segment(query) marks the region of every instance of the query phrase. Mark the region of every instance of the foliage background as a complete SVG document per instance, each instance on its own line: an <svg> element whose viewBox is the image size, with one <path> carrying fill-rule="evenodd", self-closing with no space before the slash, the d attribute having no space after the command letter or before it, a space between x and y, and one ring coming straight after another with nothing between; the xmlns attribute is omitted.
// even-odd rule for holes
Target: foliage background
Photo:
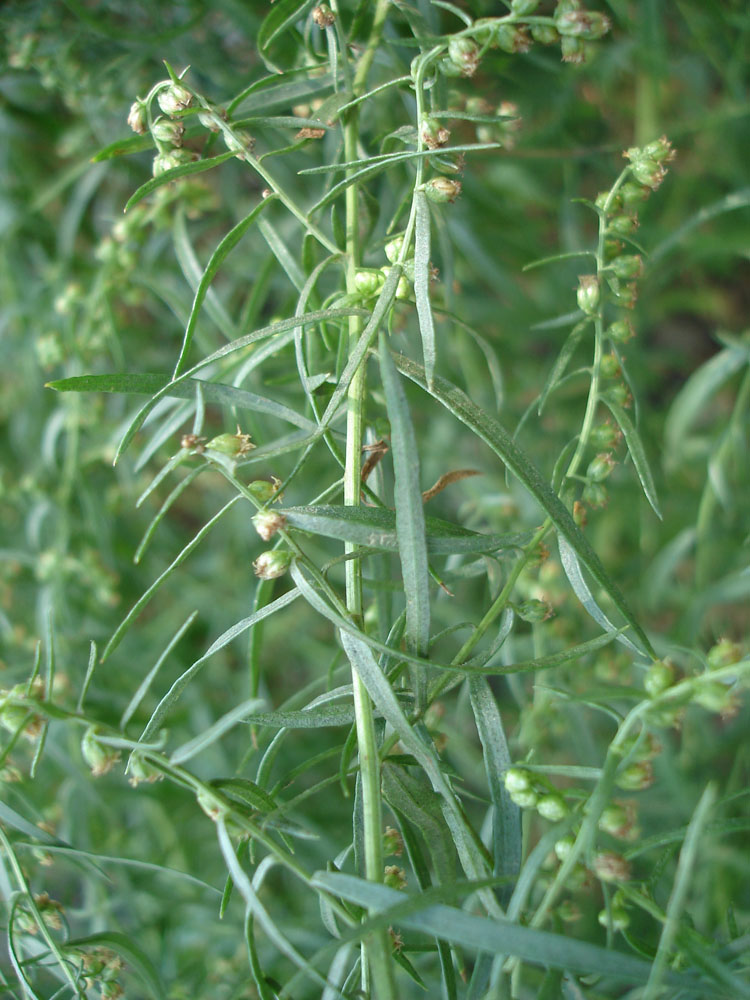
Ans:
<svg viewBox="0 0 750 1000"><path fill-rule="evenodd" d="M555 50L488 58L476 83L519 105L524 122L515 147L468 163L462 199L446 215L435 253L447 302L484 335L497 364L495 399L484 353L469 338L441 329L440 365L512 428L543 384L562 334L539 323L575 307L576 263L523 272L523 266L542 256L592 245L593 219L573 198L593 196L613 181L622 149L666 132L680 153L668 180L643 211L639 240L651 253L626 354L640 404L639 418L662 500L663 524L649 512L631 469L620 467L613 478L610 505L587 526L591 541L646 625L676 645L708 647L722 636L746 642L748 629L747 412L729 422L736 400L736 375L689 411L689 422L665 441L671 407L684 382L722 348L722 336L745 337L749 299L750 17L743 2L610 0L613 32L584 67L563 66ZM111 468L114 448L133 402L121 396L54 394L44 382L89 371L169 371L175 358L191 295L173 246L171 206L152 209L153 224L118 240L123 203L150 174L149 153L91 164L94 151L124 136L129 103L164 75L162 60L191 68L193 84L221 103L265 72L253 44L267 4L226 0L161 3L24 2L3 5L0 92L1 483L0 621L3 687L28 678L38 647L75 700L86 672L90 639L103 646L126 610L227 497L223 481L206 474L174 506L137 567L131 559L164 494L135 509L134 502L178 444L179 432ZM212 827L190 796L169 783L129 789L119 772L93 782L78 749L80 729L53 724L36 780L28 779L28 752L18 760L24 780L4 786L9 807L84 852L143 861L190 874L205 884L127 864L102 862L105 879L61 852L42 858L18 848L33 884L62 902L75 935L122 931L156 964L170 996L250 997L239 906L220 922L217 903L225 872ZM192 554L187 569L158 594L113 659L94 675L87 706L101 722L116 724L137 683L190 612L199 611L161 680L171 681L252 604L258 541L239 508ZM747 707L725 722L696 709L658 759L658 781L650 796L643 836L687 823L707 780L718 777L724 797L743 792L748 774ZM483 473L438 497L430 513L504 530L517 510L533 525L522 495L454 421L412 398L426 485L452 466L476 465ZM748 933L747 805L739 796L721 814L736 827L706 844L707 857L697 872L691 919L710 937ZM272 618L264 628L263 693L274 708L343 661L325 624L296 604L293 619ZM563 763L597 763L605 729L579 705L556 706L528 691L507 702L512 751ZM250 236L223 269L216 289L229 315L268 321L289 309L290 287L258 236ZM258 183L232 163L192 189L187 225L195 252L202 260L257 196ZM182 743L246 696L247 650L228 646L188 691L170 723L170 737ZM520 437L546 473L581 416L581 393L573 382ZM312 867L335 855L350 821L350 801L330 793L301 802L307 827L321 838L298 849ZM275 873L266 885L292 942L305 952L325 942L315 901ZM485 794L477 739L459 702L446 727L449 756L477 795ZM284 747L278 774L340 743L338 730L297 731ZM248 749L245 729L209 749L196 766L202 776L232 773ZM283 398L291 376L284 358L267 375L266 390ZM293 502L305 503L331 470L309 468ZM300 191L294 168L316 162L305 147L279 168ZM560 634L574 638L581 624L569 601ZM231 416L209 409L210 431L233 430ZM215 328L206 320L199 328L200 347L216 346ZM329 773L322 765L299 777L297 792ZM270 945L262 957L270 974L284 978ZM497 4L465 3L475 17L495 13ZM127 996L144 989L130 969ZM600 933L589 914L584 936ZM462 616L446 607L445 625ZM243 427L262 440L264 427ZM375 197L391 198L385 182Z"/></svg>

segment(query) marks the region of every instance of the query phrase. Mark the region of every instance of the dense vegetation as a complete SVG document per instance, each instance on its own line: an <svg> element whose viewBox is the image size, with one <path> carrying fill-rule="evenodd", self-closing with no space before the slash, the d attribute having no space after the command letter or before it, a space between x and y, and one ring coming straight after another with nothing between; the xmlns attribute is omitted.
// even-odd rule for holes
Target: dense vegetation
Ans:
<svg viewBox="0 0 750 1000"><path fill-rule="evenodd" d="M1 383L0 720L0 893L3 899L0 994L15 998L467 998L749 997L748 720L750 339L748 312L750 14L741 0L593 0L590 12L576 0L263 2L10 0L0 10Z"/></svg>

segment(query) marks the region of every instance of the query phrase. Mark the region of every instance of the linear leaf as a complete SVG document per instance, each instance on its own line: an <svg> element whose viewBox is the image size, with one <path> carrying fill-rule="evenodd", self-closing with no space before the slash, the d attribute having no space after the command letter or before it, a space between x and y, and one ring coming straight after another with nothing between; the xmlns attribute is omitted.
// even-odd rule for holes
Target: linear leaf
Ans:
<svg viewBox="0 0 750 1000"><path fill-rule="evenodd" d="M564 374L571 359L585 331L588 320L575 325L566 339L550 372L540 395L536 412L541 415L547 399L549 395L558 384Z"/></svg>
<svg viewBox="0 0 750 1000"><path fill-rule="evenodd" d="M314 0L281 0L272 9L262 22L257 35L257 44L263 55L278 36L291 27L305 15L307 11L313 4Z"/></svg>
<svg viewBox="0 0 750 1000"><path fill-rule="evenodd" d="M143 199L159 188L177 179L207 171L236 156L235 151L230 151L205 160L200 160L175 167L151 179L136 190L127 202L123 211L126 213Z"/></svg>
<svg viewBox="0 0 750 1000"><path fill-rule="evenodd" d="M435 366L435 334L433 317L429 294L430 272L430 214L428 201L424 191L419 190L415 194L415 242L414 265L414 286L416 305L421 338L425 371L428 384L432 384Z"/></svg>
<svg viewBox="0 0 750 1000"><path fill-rule="evenodd" d="M398 374L392 360L385 335L380 333L380 363L388 416L391 428L391 442L395 483L394 487L396 532L406 600L406 637L408 646L419 655L424 655L428 647L430 624L429 568L425 532L425 521L420 479L419 453L407 401Z"/></svg>
<svg viewBox="0 0 750 1000"><path fill-rule="evenodd" d="M444 939L474 952L512 955L532 964L595 974L619 981L644 984L648 979L651 967L650 963L632 956L547 931L538 930L502 919L475 916L455 907L442 904L425 905L417 894L406 895L398 890L341 873L319 871L313 875L312 882L315 886L388 918L392 924ZM693 977L670 972L669 979L671 984L688 988L699 985Z"/></svg>
<svg viewBox="0 0 750 1000"><path fill-rule="evenodd" d="M656 488L641 439L636 428L621 405L610 397L609 393L603 393L602 399L610 410L623 433L627 447L647 499L657 516L662 519Z"/></svg>
<svg viewBox="0 0 750 1000"><path fill-rule="evenodd" d="M560 536L564 537L591 574L610 596L613 602L634 631L649 654L653 652L650 642L630 610L618 587L609 576L587 539L578 527L567 509L546 483L537 469L497 420L477 406L458 388L443 378L435 377L432 389L428 388L422 367L404 356L396 355L394 359L397 367L405 374L428 392L484 441L501 459L511 473L515 475L548 514Z"/></svg>
<svg viewBox="0 0 750 1000"><path fill-rule="evenodd" d="M369 547L397 551L396 516L394 511L381 507L353 507L332 505L326 506L292 507L281 510L291 526L316 534ZM502 549L522 546L530 537L528 533L484 534L435 517L424 516L428 552L432 554L470 554L489 553Z"/></svg>
<svg viewBox="0 0 750 1000"><path fill-rule="evenodd" d="M182 764L218 740L241 720L253 715L255 709L265 704L263 699L253 698L245 701L232 709L196 737L188 741L172 753L170 757L170 763L174 765Z"/></svg>

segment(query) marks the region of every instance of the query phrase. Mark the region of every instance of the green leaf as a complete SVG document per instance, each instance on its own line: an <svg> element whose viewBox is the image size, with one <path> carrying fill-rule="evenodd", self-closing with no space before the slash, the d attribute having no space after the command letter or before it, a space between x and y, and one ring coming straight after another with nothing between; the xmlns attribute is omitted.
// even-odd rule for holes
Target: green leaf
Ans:
<svg viewBox="0 0 750 1000"><path fill-rule="evenodd" d="M197 736L185 743L172 753L169 759L171 764L176 765L183 764L219 739L239 722L245 720L248 716L252 716L256 708L264 705L264 699L251 698L236 706Z"/></svg>
<svg viewBox="0 0 750 1000"><path fill-rule="evenodd" d="M193 399L197 388L202 393L204 400L239 409L269 414L310 432L315 430L316 426L312 421L282 404L237 387L221 383L189 378L175 382L165 374L109 374L76 376L47 383L46 387L63 392L101 392L154 395L159 393L163 396L176 398Z"/></svg>
<svg viewBox="0 0 750 1000"><path fill-rule="evenodd" d="M396 515L394 511L381 507L311 506L283 508L279 513L285 515L290 526L313 533L372 548L398 551L398 540L396 532ZM430 554L469 554L490 553L502 549L522 546L529 537L529 533L483 534L435 517L424 516L427 549Z"/></svg>
<svg viewBox="0 0 750 1000"><path fill-rule="evenodd" d="M502 919L475 916L455 907L438 903L429 905L419 897L423 894L408 894L346 874L320 871L314 874L312 881L315 886L381 915L391 924L440 938L463 947L473 953L508 954L534 965L566 969L586 974L594 974L621 982L638 984L647 982L651 968L650 963L626 954L554 933L534 929ZM669 982L676 986L694 990L700 984L692 977L670 972Z"/></svg>
<svg viewBox="0 0 750 1000"><path fill-rule="evenodd" d="M283 32L288 30L300 20L314 4L315 0L279 0L271 9L262 22L257 35L256 41L260 54L267 66L274 69L283 69L269 58L268 50L272 44Z"/></svg>
<svg viewBox="0 0 750 1000"><path fill-rule="evenodd" d="M109 144L101 149L91 158L91 162L96 163L105 161L117 156L126 155L143 151L149 149L154 150L154 142L150 135L135 135L122 140L118 140Z"/></svg>
<svg viewBox="0 0 750 1000"><path fill-rule="evenodd" d="M527 271L556 262L584 257L590 257L596 260L596 254L590 250L583 250L579 251L567 252L549 256L544 258L538 259L524 266L522 270Z"/></svg>
<svg viewBox="0 0 750 1000"><path fill-rule="evenodd" d="M547 399L549 395L559 383L564 374L589 322L588 319L576 325L569 334L550 372L540 395L536 412L541 415Z"/></svg>
<svg viewBox="0 0 750 1000"><path fill-rule="evenodd" d="M429 205L425 192L420 190L415 193L415 243L414 266L414 288L417 312L423 352L424 367L428 384L432 384L436 360L434 323L429 295L430 273L430 216Z"/></svg>
<svg viewBox="0 0 750 1000"><path fill-rule="evenodd" d="M633 615L614 581L610 578L590 544L573 520L567 509L553 492L533 464L496 419L479 408L458 388L443 378L436 377L431 390L427 385L422 366L398 354L395 358L396 367L428 392L484 441L501 459L511 473L516 476L546 512L557 530L596 580L609 595L649 654L653 652L650 642Z"/></svg>
<svg viewBox="0 0 750 1000"><path fill-rule="evenodd" d="M659 503L653 478L641 439L634 425L621 405L611 398L609 394L605 392L601 397L612 413L624 435L627 447L647 499L657 516L662 519Z"/></svg>
<svg viewBox="0 0 750 1000"><path fill-rule="evenodd" d="M123 211L127 212L146 197L159 188L175 180L207 171L236 156L235 151L229 151L208 159L183 164L168 170L158 176L151 179L136 190L127 202Z"/></svg>
<svg viewBox="0 0 750 1000"><path fill-rule="evenodd" d="M390 354L386 337L381 331L380 340L380 366L390 424L395 483L394 487L396 531L406 602L406 637L409 648L419 655L424 655L428 647L430 626L429 568L425 532L425 519L421 492L419 454L406 398Z"/></svg>

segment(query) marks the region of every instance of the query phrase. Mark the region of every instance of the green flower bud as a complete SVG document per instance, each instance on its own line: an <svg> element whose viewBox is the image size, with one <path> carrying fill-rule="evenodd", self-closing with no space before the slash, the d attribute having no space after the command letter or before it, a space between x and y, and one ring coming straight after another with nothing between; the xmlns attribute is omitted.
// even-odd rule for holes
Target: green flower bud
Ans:
<svg viewBox="0 0 750 1000"><path fill-rule="evenodd" d="M616 464L610 453L603 452L597 455L590 463L587 470L586 477L590 482L599 483L608 478Z"/></svg>
<svg viewBox="0 0 750 1000"><path fill-rule="evenodd" d="M255 142L252 136L246 130L239 130L232 133L224 132L223 135L224 142L229 150L236 152L239 158L244 158L252 152Z"/></svg>
<svg viewBox="0 0 750 1000"><path fill-rule="evenodd" d="M606 487L600 482L590 482L583 488L582 497L583 502L593 509L603 508L607 505L608 499L608 495Z"/></svg>
<svg viewBox="0 0 750 1000"><path fill-rule="evenodd" d="M137 787L141 782L153 783L164 779L164 774L146 760L141 753L133 752L130 757L127 768L129 776L129 784L133 787Z"/></svg>
<svg viewBox="0 0 750 1000"><path fill-rule="evenodd" d="M401 856L403 852L403 840L400 833L392 827L387 826L383 835L383 853L387 856Z"/></svg>
<svg viewBox="0 0 750 1000"><path fill-rule="evenodd" d="M641 255L621 255L612 261L610 266L618 278L625 279L633 279L641 276L643 272L643 261Z"/></svg>
<svg viewBox="0 0 750 1000"><path fill-rule="evenodd" d="M478 68L480 58L480 50L476 43L471 39L463 37L455 38L450 39L448 50L448 59L459 71L460 75L466 77L472 77Z"/></svg>
<svg viewBox="0 0 750 1000"><path fill-rule="evenodd" d="M659 187L666 175L666 170L663 165L648 157L634 159L631 163L631 174L638 183L653 190ZM629 156L632 151L628 151L625 156Z"/></svg>
<svg viewBox="0 0 750 1000"><path fill-rule="evenodd" d="M427 197L433 202L438 203L454 202L461 192L462 186L460 182L444 176L439 176L431 179L425 186L424 190Z"/></svg>
<svg viewBox="0 0 750 1000"><path fill-rule="evenodd" d="M402 274L398 280L395 296L397 300L406 300L409 298L411 289L407 278ZM389 266L385 266L380 269L383 274L387 277L391 270Z"/></svg>
<svg viewBox="0 0 750 1000"><path fill-rule="evenodd" d="M622 207L622 198L618 191L612 197L609 191L599 192L595 200L595 206L601 211L605 211L610 215L620 211Z"/></svg>
<svg viewBox="0 0 750 1000"><path fill-rule="evenodd" d="M500 23L495 26L493 34L493 43L503 51L511 54L528 52L531 46L531 40L525 28L509 24Z"/></svg>
<svg viewBox="0 0 750 1000"><path fill-rule="evenodd" d="M147 122L147 107L145 103L137 99L131 106L127 119L127 123L132 130L141 136L146 133L148 129Z"/></svg>
<svg viewBox="0 0 750 1000"><path fill-rule="evenodd" d="M554 852L558 859L563 862L569 857L574 847L576 837L572 834L568 834L554 844Z"/></svg>
<svg viewBox="0 0 750 1000"><path fill-rule="evenodd" d="M556 910L557 916L565 923L574 923L580 920L582 916L581 908L572 900L566 899L557 905Z"/></svg>
<svg viewBox="0 0 750 1000"><path fill-rule="evenodd" d="M241 457L256 447L251 441L251 435L241 433L239 430L236 434L225 433L217 436L212 439L206 444L206 448L231 457Z"/></svg>
<svg viewBox="0 0 750 1000"><path fill-rule="evenodd" d="M423 142L431 149L439 148L446 145L450 138L450 131L442 125L436 119L426 116L422 119L420 131Z"/></svg>
<svg viewBox="0 0 750 1000"><path fill-rule="evenodd" d="M171 144L178 147L181 146L185 129L183 123L160 117L153 124L151 128L151 133L153 137L157 142Z"/></svg>
<svg viewBox="0 0 750 1000"><path fill-rule="evenodd" d="M592 447L603 450L615 448L619 442L622 436L620 430L610 423L606 422L594 426L589 436L589 442Z"/></svg>
<svg viewBox="0 0 750 1000"><path fill-rule="evenodd" d="M396 263L402 250L404 239L403 235L400 235L391 240L385 246L384 251L388 261L392 264Z"/></svg>
<svg viewBox="0 0 750 1000"><path fill-rule="evenodd" d="M530 27L530 32L533 39L540 44L545 45L552 45L557 43L560 39L559 33L553 26L546 24L532 24Z"/></svg>
<svg viewBox="0 0 750 1000"><path fill-rule="evenodd" d="M384 871L384 877L383 881L386 886L396 889L401 890L405 888L407 884L407 880L405 870L399 867L394 865L392 866L385 866Z"/></svg>
<svg viewBox="0 0 750 1000"><path fill-rule="evenodd" d="M617 382L607 389L608 393L614 402L624 408L629 408L632 403L632 397L628 388L623 382Z"/></svg>
<svg viewBox="0 0 750 1000"><path fill-rule="evenodd" d="M611 925L614 931L624 931L630 926L630 918L625 908L621 906L616 907L611 905L609 915L606 909L601 910L598 915L598 922L604 927L609 927L611 917Z"/></svg>
<svg viewBox="0 0 750 1000"><path fill-rule="evenodd" d="M742 650L739 645L726 638L722 638L708 651L707 658L709 667L713 670L732 665L738 662L742 659Z"/></svg>
<svg viewBox="0 0 750 1000"><path fill-rule="evenodd" d="M538 793L533 789L529 789L525 791L508 792L512 802L522 809L530 809L536 806L539 798Z"/></svg>
<svg viewBox="0 0 750 1000"><path fill-rule="evenodd" d="M732 714L735 707L735 699L730 689L719 681L710 680L706 681L701 679L696 685L692 700L697 704L709 711L724 714Z"/></svg>
<svg viewBox="0 0 750 1000"><path fill-rule="evenodd" d="M167 152L158 154L154 159L152 166L152 172L154 177L160 176L169 170L194 161L195 156L187 150L178 148L172 149Z"/></svg>
<svg viewBox="0 0 750 1000"><path fill-rule="evenodd" d="M620 802L618 801L606 807L599 818L598 825L599 830L621 840L632 841L637 838L639 831L635 825L636 817L636 804L632 801Z"/></svg>
<svg viewBox="0 0 750 1000"><path fill-rule="evenodd" d="M616 785L624 790L631 791L643 790L650 787L654 782L653 768L649 760L641 760L633 763L619 771L615 779Z"/></svg>
<svg viewBox="0 0 750 1000"><path fill-rule="evenodd" d="M511 13L521 16L531 14L538 7L539 0L511 0Z"/></svg>
<svg viewBox="0 0 750 1000"><path fill-rule="evenodd" d="M642 151L644 156L650 158L658 163L669 162L674 159L676 153L666 136L662 136L661 138L650 143L645 146Z"/></svg>
<svg viewBox="0 0 750 1000"><path fill-rule="evenodd" d="M555 26L560 35L580 39L591 41L600 39L610 30L611 22L604 14L579 9L560 12L559 7L555 17Z"/></svg>
<svg viewBox="0 0 750 1000"><path fill-rule="evenodd" d="M101 744L97 739L97 728L91 725L86 731L81 742L81 751L84 759L91 769L93 776L97 777L108 773L120 758L120 752L114 749Z"/></svg>
<svg viewBox="0 0 750 1000"><path fill-rule="evenodd" d="M625 343L631 339L634 335L634 331L632 325L629 320L619 320L612 323L605 332L606 336L616 343Z"/></svg>
<svg viewBox="0 0 750 1000"><path fill-rule="evenodd" d="M324 3L316 6L312 12L312 18L314 22L319 28L324 29L331 26L335 23L335 15L329 5Z"/></svg>
<svg viewBox="0 0 750 1000"><path fill-rule="evenodd" d="M620 192L624 206L638 205L648 199L650 194L650 190L638 184L628 181L621 187Z"/></svg>
<svg viewBox="0 0 750 1000"><path fill-rule="evenodd" d="M520 791L526 791L533 788L533 783L529 772L521 768L511 767L505 772L504 779L504 785L509 794Z"/></svg>
<svg viewBox="0 0 750 1000"><path fill-rule="evenodd" d="M356 272L354 278L355 287L360 294L367 298L374 296L382 289L385 280L384 275L380 271L369 269L363 269Z"/></svg>
<svg viewBox="0 0 750 1000"><path fill-rule="evenodd" d="M608 882L628 881L630 878L630 866L627 860L619 854L609 851L605 851L596 855L593 860L593 871L601 881Z"/></svg>
<svg viewBox="0 0 750 1000"><path fill-rule="evenodd" d="M558 822L565 818L569 813L569 809L565 801L562 796L556 793L541 795L536 807L541 816L551 822Z"/></svg>
<svg viewBox="0 0 750 1000"><path fill-rule="evenodd" d="M529 599L516 606L516 612L521 619L531 623L544 621L553 615L553 610L547 602L536 599Z"/></svg>
<svg viewBox="0 0 750 1000"><path fill-rule="evenodd" d="M637 288L636 284L632 282L624 285L619 283L619 279L614 278L610 283L610 287L612 290L617 304L623 308L632 309L637 301Z"/></svg>
<svg viewBox="0 0 750 1000"><path fill-rule="evenodd" d="M626 236L631 234L638 228L638 221L636 217L631 215L617 215L610 219L607 226L607 232L619 236L621 235Z"/></svg>
<svg viewBox="0 0 750 1000"><path fill-rule="evenodd" d="M596 275L579 275L579 285L577 291L577 302L580 310L588 315L596 315L600 297L599 283Z"/></svg>
<svg viewBox="0 0 750 1000"><path fill-rule="evenodd" d="M288 569L292 559L292 552L285 550L270 550L262 553L253 563L253 567L255 575L264 580L274 579L283 576Z"/></svg>
<svg viewBox="0 0 750 1000"><path fill-rule="evenodd" d="M602 356L600 364L600 374L605 378L613 378L619 376L621 372L619 360L616 354L612 353L607 353Z"/></svg>
<svg viewBox="0 0 750 1000"><path fill-rule="evenodd" d="M277 492L280 485L281 481L272 476L272 482L260 480L253 481L248 484L248 489L257 500L264 504L268 503ZM283 495L280 494L274 499L281 500Z"/></svg>
<svg viewBox="0 0 750 1000"><path fill-rule="evenodd" d="M275 535L277 531L284 528L287 522L284 516L276 512L268 510L261 510L253 516L252 520L258 534L264 541L268 541Z"/></svg>
<svg viewBox="0 0 750 1000"><path fill-rule="evenodd" d="M578 527L585 527L588 520L585 505L580 501L575 501L573 507L573 519Z"/></svg>
<svg viewBox="0 0 750 1000"><path fill-rule="evenodd" d="M651 664L644 677L643 684L645 691L651 698L655 698L673 685L675 678L675 672L673 664L668 661L658 660Z"/></svg>
<svg viewBox="0 0 750 1000"><path fill-rule="evenodd" d="M191 106L193 102L193 96L186 88L178 84L172 83L171 85L158 93L157 98L158 103L163 113L170 117L174 117L182 112Z"/></svg>
<svg viewBox="0 0 750 1000"><path fill-rule="evenodd" d="M581 64L585 62L586 54L586 48L585 43L581 38L568 36L561 36L561 48L562 60L567 63L576 64Z"/></svg>

